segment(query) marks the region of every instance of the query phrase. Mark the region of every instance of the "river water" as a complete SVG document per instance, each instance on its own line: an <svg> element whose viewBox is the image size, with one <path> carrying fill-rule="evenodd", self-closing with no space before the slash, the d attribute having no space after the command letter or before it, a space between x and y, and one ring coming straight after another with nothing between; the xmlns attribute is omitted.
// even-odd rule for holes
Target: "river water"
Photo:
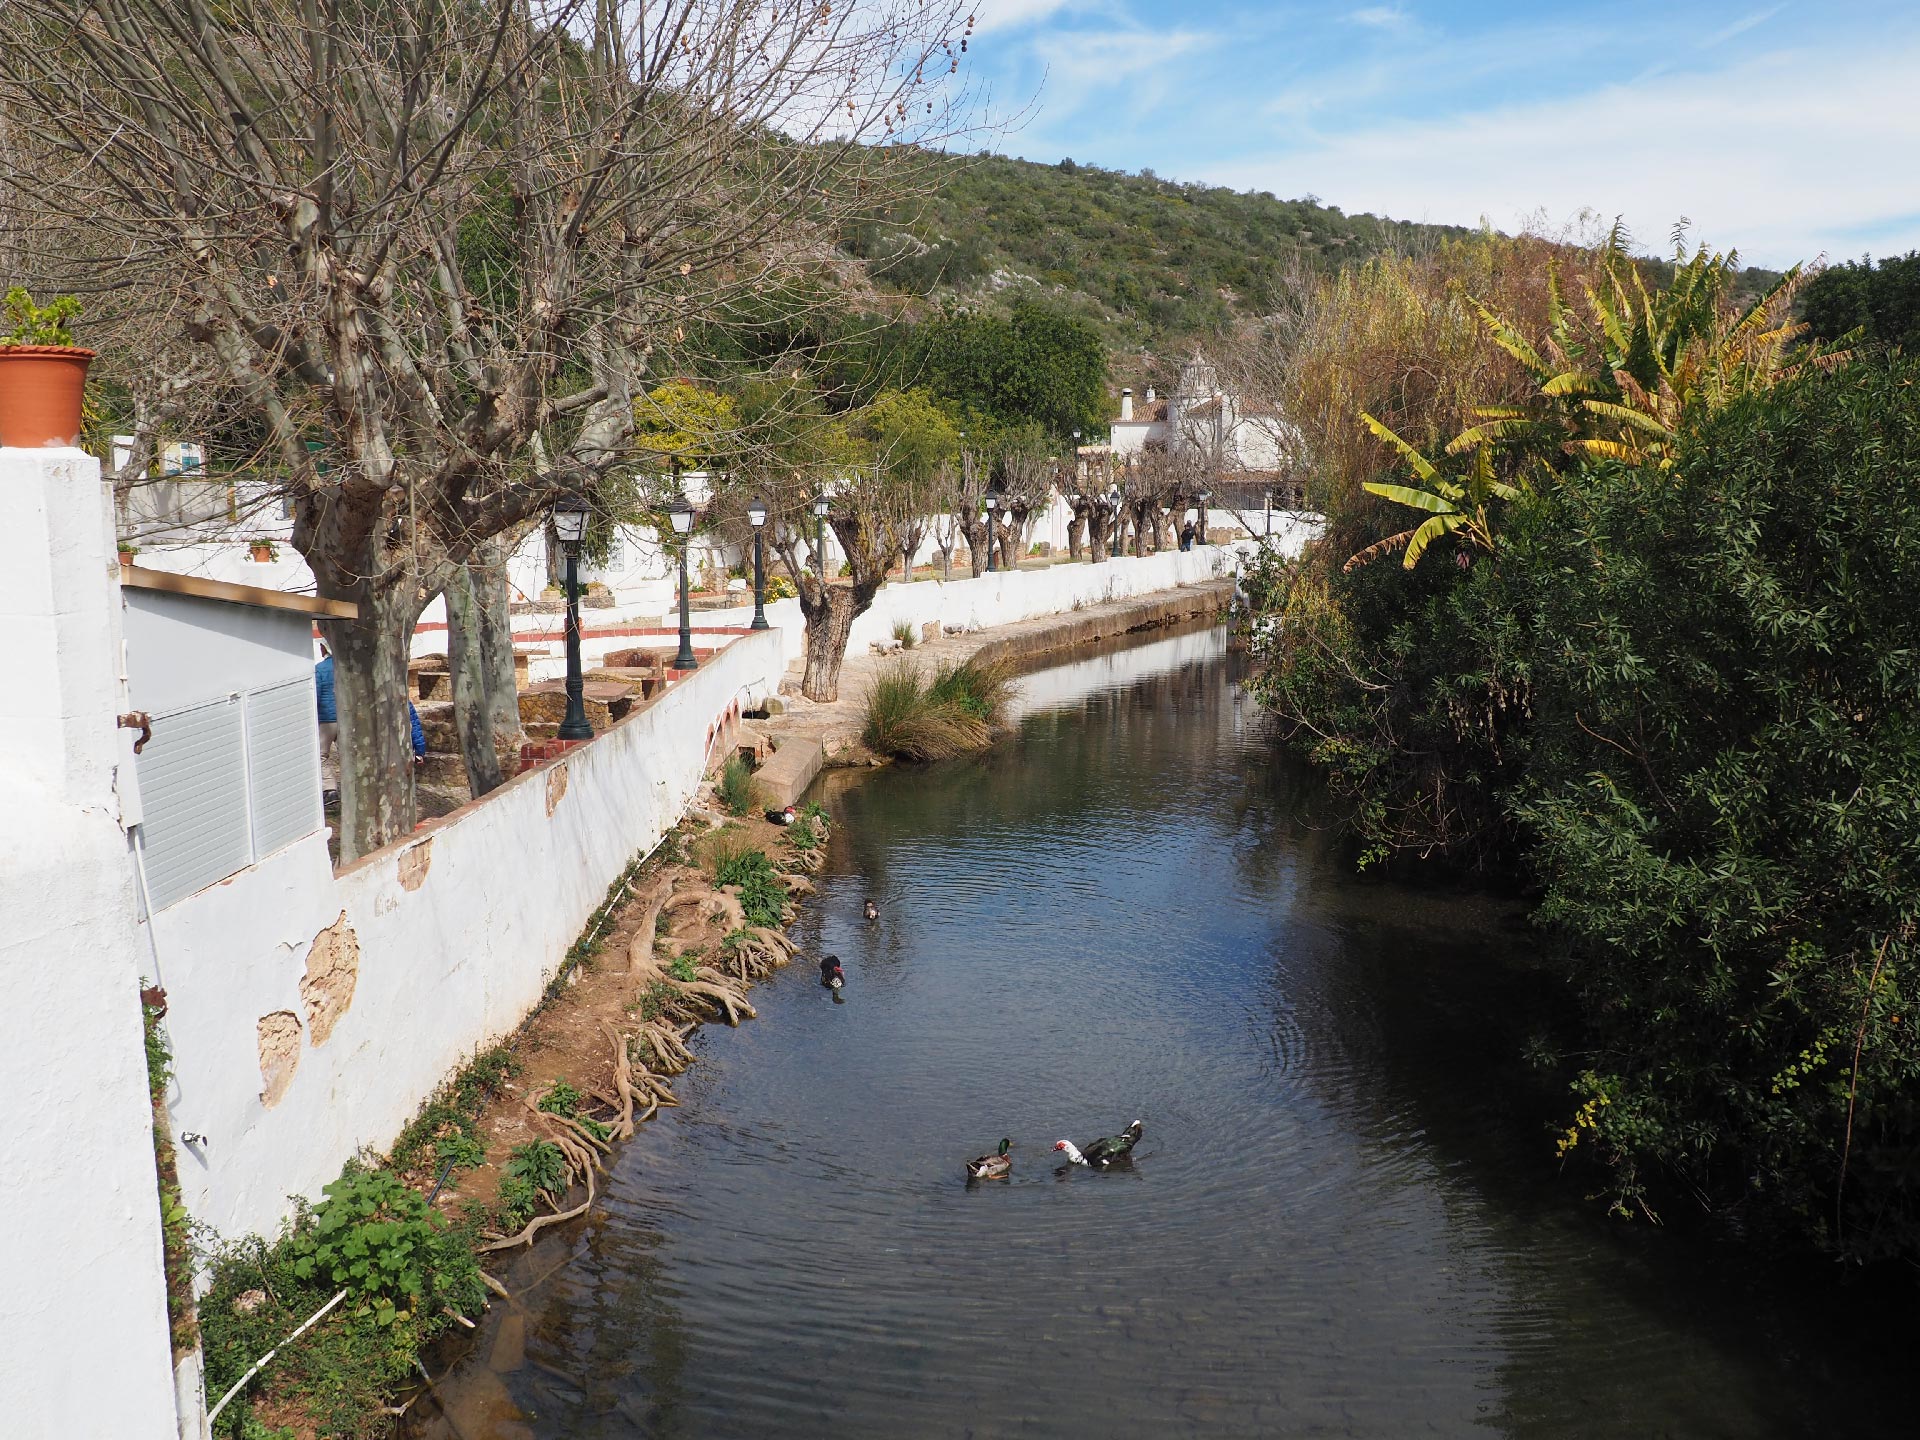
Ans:
<svg viewBox="0 0 1920 1440"><path fill-rule="evenodd" d="M838 1005L801 964L755 992L759 1021L704 1031L681 1100L623 1151L590 1221L524 1259L508 1277L525 1310L499 1308L444 1388L466 1438L1421 1435L1752 1437L1900 1433L1889 1371L1859 1360L1846 1327L1684 1236L1607 1219L1555 1165L1539 1097L1514 1059L1553 990L1501 905L1357 879L1311 819L1312 782L1278 754L1214 630L1088 657L1027 678L1018 734L977 760L828 778L837 824L819 894L795 934L842 957L849 985ZM1128 1170L1057 1169L1053 1141L1110 1135L1139 1117L1146 1133ZM962 1163L1012 1138L1012 1180L967 1185Z"/></svg>

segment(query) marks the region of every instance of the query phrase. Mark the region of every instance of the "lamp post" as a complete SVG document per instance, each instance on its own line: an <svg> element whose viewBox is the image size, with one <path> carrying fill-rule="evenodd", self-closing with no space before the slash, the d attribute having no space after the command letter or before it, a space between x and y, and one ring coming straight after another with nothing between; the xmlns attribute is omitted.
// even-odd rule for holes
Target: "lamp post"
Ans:
<svg viewBox="0 0 1920 1440"><path fill-rule="evenodd" d="M1122 500L1116 485L1110 488L1107 498L1108 507L1110 511L1112 536L1110 546L1110 558L1120 558L1122 551L1122 539L1120 515Z"/></svg>
<svg viewBox="0 0 1920 1440"><path fill-rule="evenodd" d="M669 511L673 530L680 539L680 605L679 648L673 664L675 669L689 671L699 668L692 648L691 639L688 570L688 555L695 514L693 506L682 493L671 506Z"/></svg>
<svg viewBox="0 0 1920 1440"><path fill-rule="evenodd" d="M754 630L765 630L770 628L764 609L765 594L763 550L764 528L768 515L767 506L763 500L757 498L749 504L747 514L753 530L755 611L750 628Z"/></svg>
<svg viewBox="0 0 1920 1440"><path fill-rule="evenodd" d="M824 520L830 510L830 502L827 496L822 492L811 503L812 512L816 520L815 569L821 580L823 599L827 580L825 566L826 562L824 547Z"/></svg>
<svg viewBox="0 0 1920 1440"><path fill-rule="evenodd" d="M1199 512L1196 538L1199 544L1206 544L1209 505L1211 494L1210 490L1204 489L1199 492Z"/></svg>
<svg viewBox="0 0 1920 1440"><path fill-rule="evenodd" d="M557 738L564 740L583 740L592 738L594 732L584 712L580 630L579 626L577 564L579 549L587 526L589 506L579 495L568 495L557 501L551 514L556 534L564 548L566 557L565 587L566 609L564 632L566 657L566 706L564 718L557 731Z"/></svg>
<svg viewBox="0 0 1920 1440"><path fill-rule="evenodd" d="M987 559L986 569L988 573L993 573L996 568L994 556L995 548L998 501L998 495L990 488L985 495Z"/></svg>

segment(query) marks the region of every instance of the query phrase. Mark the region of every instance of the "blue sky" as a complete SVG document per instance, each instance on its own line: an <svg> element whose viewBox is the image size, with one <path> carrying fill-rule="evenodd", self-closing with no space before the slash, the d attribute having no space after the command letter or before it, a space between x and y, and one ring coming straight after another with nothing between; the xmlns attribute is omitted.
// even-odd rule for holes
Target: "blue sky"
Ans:
<svg viewBox="0 0 1920 1440"><path fill-rule="evenodd" d="M999 115L1026 110L1016 129L989 139L989 148L1043 161L1074 160L1292 197L1313 194L1348 211L1513 229L1534 220L1558 230L1582 212L1625 217L1641 249L1665 250L1668 231L1684 215L1698 236L1765 266L1920 249L1920 3L1873 0L1558 4L1550 0L1407 0L1351 4L1246 3L1240 0L982 0L969 56Z"/></svg>

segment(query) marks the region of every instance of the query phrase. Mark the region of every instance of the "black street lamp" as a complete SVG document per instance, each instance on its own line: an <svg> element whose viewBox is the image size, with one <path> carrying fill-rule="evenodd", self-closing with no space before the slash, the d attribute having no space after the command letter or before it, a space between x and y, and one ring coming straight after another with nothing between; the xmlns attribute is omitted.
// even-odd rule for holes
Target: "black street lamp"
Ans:
<svg viewBox="0 0 1920 1440"><path fill-rule="evenodd" d="M553 525L566 554L565 584L566 610L564 631L566 658L566 711L556 735L561 740L583 740L592 738L594 733L584 711L580 629L579 625L577 564L579 549L587 527L589 508L586 501L578 495L568 495L556 502L552 514Z"/></svg>
<svg viewBox="0 0 1920 1440"><path fill-rule="evenodd" d="M998 495L990 488L983 499L986 513L987 573L993 573L996 569L994 554L995 548Z"/></svg>
<svg viewBox="0 0 1920 1440"><path fill-rule="evenodd" d="M1208 543L1206 538L1207 532L1209 506L1211 495L1210 490L1203 489L1199 493L1199 512L1197 530L1197 542L1203 545Z"/></svg>
<svg viewBox="0 0 1920 1440"><path fill-rule="evenodd" d="M694 507L682 494L669 508L673 530L680 539L680 604L679 649L673 664L675 669L685 671L697 670L698 664L691 643L688 567L688 555L695 516Z"/></svg>
<svg viewBox="0 0 1920 1440"><path fill-rule="evenodd" d="M770 628L764 610L765 598L763 549L764 527L769 513L764 501L757 498L749 504L747 514L753 530L754 546L754 574L755 608L754 615L750 628L754 630L765 630Z"/></svg>
<svg viewBox="0 0 1920 1440"><path fill-rule="evenodd" d="M1107 497L1107 503L1110 513L1111 536L1110 547L1110 558L1120 558L1123 552L1123 538L1121 519L1122 498L1116 486L1111 487Z"/></svg>
<svg viewBox="0 0 1920 1440"><path fill-rule="evenodd" d="M827 581L824 545L824 521L830 510L830 499L822 492L811 503L812 512L816 520L815 568L821 582L823 600Z"/></svg>

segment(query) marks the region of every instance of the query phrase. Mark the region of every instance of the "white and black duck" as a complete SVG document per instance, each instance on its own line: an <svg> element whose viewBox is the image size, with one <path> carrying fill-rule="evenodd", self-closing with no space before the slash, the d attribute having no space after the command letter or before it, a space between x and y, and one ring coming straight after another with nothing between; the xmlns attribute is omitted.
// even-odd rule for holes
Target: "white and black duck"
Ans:
<svg viewBox="0 0 1920 1440"><path fill-rule="evenodd" d="M1053 1149L1064 1153L1069 1162L1103 1170L1127 1158L1143 1134L1143 1123L1136 1119L1122 1134L1093 1141L1082 1148L1065 1139L1057 1142Z"/></svg>

